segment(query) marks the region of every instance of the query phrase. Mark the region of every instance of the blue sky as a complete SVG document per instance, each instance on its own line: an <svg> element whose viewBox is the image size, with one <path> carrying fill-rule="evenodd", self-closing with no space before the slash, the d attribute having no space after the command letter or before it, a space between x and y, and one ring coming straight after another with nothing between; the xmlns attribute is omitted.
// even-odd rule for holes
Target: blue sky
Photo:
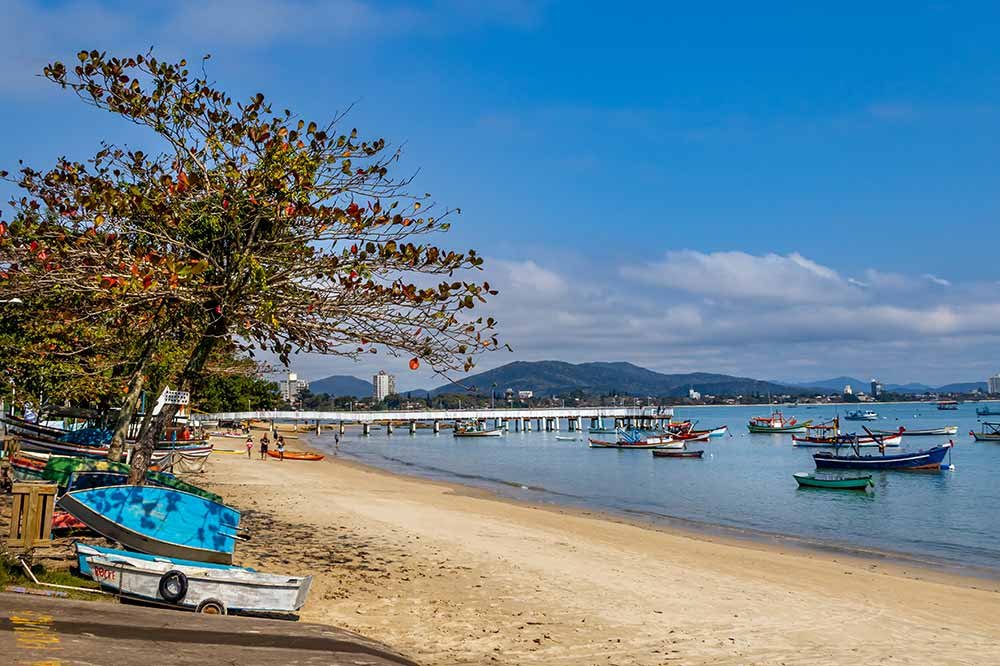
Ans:
<svg viewBox="0 0 1000 666"><path fill-rule="evenodd" d="M930 383L980 379L999 370L1000 246L997 151L1000 134L1000 6L990 3L925 2L753 3L624 3L437 0L429 2L269 0L151 3L98 0L55 2L8 0L0 37L0 118L7 127L2 161L47 165L59 154L86 156L100 138L126 142L140 138L29 75L50 59L70 60L80 47L132 53L153 46L165 58L212 53L211 74L236 94L260 92L305 116L323 119L353 104L349 123L404 147L404 169L418 171L417 188L464 212L447 242L480 250L488 259L488 277L504 291L493 307L515 353L484 356L481 368L516 359L628 360L662 371L716 371L770 378L809 379L841 374ZM382 366L397 373L404 389L434 383L433 377L404 370L404 360L383 359L357 366L339 359L300 358L295 364L301 375L368 374Z"/></svg>

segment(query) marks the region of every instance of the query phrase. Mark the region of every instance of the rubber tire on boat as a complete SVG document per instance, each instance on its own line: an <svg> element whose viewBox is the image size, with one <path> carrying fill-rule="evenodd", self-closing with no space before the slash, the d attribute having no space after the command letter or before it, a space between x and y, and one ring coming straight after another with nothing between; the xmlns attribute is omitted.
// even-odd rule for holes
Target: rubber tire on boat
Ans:
<svg viewBox="0 0 1000 666"><path fill-rule="evenodd" d="M209 598L211 599L206 599L199 603L196 609L196 613L223 615L227 615L227 610L224 604L220 601Z"/></svg>
<svg viewBox="0 0 1000 666"><path fill-rule="evenodd" d="M159 582L158 589L159 595L166 601L172 603L179 603L186 595L188 588L188 581L186 576L183 572L176 570L170 570L163 575Z"/></svg>

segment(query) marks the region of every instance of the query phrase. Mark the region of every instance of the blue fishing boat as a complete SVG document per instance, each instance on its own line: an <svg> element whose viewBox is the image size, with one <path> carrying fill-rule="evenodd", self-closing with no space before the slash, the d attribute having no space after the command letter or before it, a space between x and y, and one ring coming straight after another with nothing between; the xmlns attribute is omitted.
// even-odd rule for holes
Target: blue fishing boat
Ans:
<svg viewBox="0 0 1000 666"><path fill-rule="evenodd" d="M813 455L814 461L817 468L859 469L868 470L930 470L941 469L943 460L952 448L952 443L921 451L892 454L870 455L860 455L856 452L852 455L842 455L825 451Z"/></svg>
<svg viewBox="0 0 1000 666"><path fill-rule="evenodd" d="M95 531L131 550L162 556L231 565L240 515L236 510L196 495L168 488L148 486L122 485L69 492L58 501L58 505Z"/></svg>
<svg viewBox="0 0 1000 666"><path fill-rule="evenodd" d="M985 405L987 406L977 407L976 410L976 414L979 416L1000 416L1000 406L993 405L995 406Z"/></svg>
<svg viewBox="0 0 1000 666"><path fill-rule="evenodd" d="M248 571L255 571L252 568L172 558L136 552L119 550L75 541L74 545L78 562L78 567L80 574L86 577L93 577L88 559L96 556L140 566L146 562L161 562L184 566L191 566L214 569L242 569Z"/></svg>

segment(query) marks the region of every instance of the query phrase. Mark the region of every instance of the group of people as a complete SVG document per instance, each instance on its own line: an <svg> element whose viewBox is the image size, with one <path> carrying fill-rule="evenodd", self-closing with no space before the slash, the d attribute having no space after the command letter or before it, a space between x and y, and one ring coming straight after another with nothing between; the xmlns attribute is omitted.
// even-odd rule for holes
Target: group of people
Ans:
<svg viewBox="0 0 1000 666"><path fill-rule="evenodd" d="M266 433L261 437L259 449L261 460L266 460L271 442ZM276 444L277 456L280 461L284 461L285 445L284 437L280 435L275 434L276 440ZM253 440L252 436L248 435L246 441L246 448L248 459L252 457Z"/></svg>

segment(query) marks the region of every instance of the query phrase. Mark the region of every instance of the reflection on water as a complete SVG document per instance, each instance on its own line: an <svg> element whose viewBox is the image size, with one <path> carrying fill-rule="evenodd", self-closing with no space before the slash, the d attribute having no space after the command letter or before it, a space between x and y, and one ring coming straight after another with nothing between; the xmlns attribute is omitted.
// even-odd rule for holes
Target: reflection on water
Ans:
<svg viewBox="0 0 1000 666"><path fill-rule="evenodd" d="M750 435L744 427L749 417L766 413L762 408L678 408L677 417L696 419L700 428L728 424L732 435L693 446L707 450L703 459L656 459L647 451L592 450L585 441L559 441L552 432L507 433L503 438L455 439L447 429L436 436L427 429L410 436L403 428L388 436L381 430L364 439L357 430L349 429L340 446L342 454L366 463L407 474L492 488L519 497L666 517L749 530L783 534L834 544L905 553L1000 571L1000 444L973 443L967 432L978 427L974 404L961 405L959 412L940 412L934 404L877 405L881 420L868 426L890 430L898 427L929 428L952 424L960 426L953 458L956 469L939 473L875 472L873 492L841 491L800 491L791 474L815 469L811 456L817 449L792 448L789 435ZM834 417L835 407L784 408L785 413L816 421ZM947 441L948 437L906 437L898 451L923 449ZM319 438L318 445L332 445L332 431ZM846 431L860 430L860 424L845 422Z"/></svg>

